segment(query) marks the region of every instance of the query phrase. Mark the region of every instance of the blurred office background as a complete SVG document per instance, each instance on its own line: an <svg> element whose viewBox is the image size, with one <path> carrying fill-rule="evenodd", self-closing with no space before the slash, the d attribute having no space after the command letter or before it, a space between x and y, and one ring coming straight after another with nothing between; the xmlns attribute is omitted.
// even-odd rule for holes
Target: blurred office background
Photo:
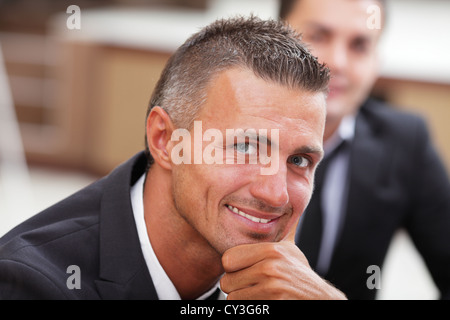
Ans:
<svg viewBox="0 0 450 320"><path fill-rule="evenodd" d="M0 0L0 43L2 51L0 62L0 235L28 217L97 179L144 147L144 119L149 97L163 67L170 55L188 36L216 18L239 14L253 13L265 18L277 16L278 0L78 0L74 1L32 0ZM381 55L381 76L374 89L374 95L397 105L401 108L422 114L427 120L437 147L450 171L450 61L448 54L450 50L450 19L450 1L432 0L388 0L389 13L387 28L382 38ZM382 278L382 288L378 292L378 299L435 299L438 293L420 257L404 232L399 232L389 252ZM81 9L80 29L69 29L66 23L73 13L65 10L74 3Z"/></svg>

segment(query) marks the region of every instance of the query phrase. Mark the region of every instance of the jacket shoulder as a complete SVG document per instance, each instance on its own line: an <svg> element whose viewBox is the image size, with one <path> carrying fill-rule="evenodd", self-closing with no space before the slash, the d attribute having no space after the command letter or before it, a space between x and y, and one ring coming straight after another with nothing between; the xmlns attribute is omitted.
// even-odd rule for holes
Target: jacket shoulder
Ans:
<svg viewBox="0 0 450 320"><path fill-rule="evenodd" d="M423 117L417 114L400 110L398 107L373 99L368 99L361 108L358 117L358 121L367 123L375 134L388 137L392 140L411 141L418 138L423 138L428 139L428 130L427 125Z"/></svg>
<svg viewBox="0 0 450 320"><path fill-rule="evenodd" d="M0 241L0 298L14 298L63 299L68 298L74 293L67 288L68 266L76 265L88 273L96 263L95 255L97 255L99 226L97 185L93 185L81 191L45 210L19 225L4 236ZM82 292L89 294L89 289ZM80 248L92 248L89 250L84 250Z"/></svg>
<svg viewBox="0 0 450 320"><path fill-rule="evenodd" d="M13 251L18 249L11 245L21 239L22 246L37 245L60 238L67 234L74 233L81 229L98 223L98 214L100 206L101 192L101 186L102 182L98 181L66 198L28 219L11 230L0 239L0 258L6 253L11 251L5 249L10 247ZM21 245L15 244L20 247Z"/></svg>
<svg viewBox="0 0 450 320"><path fill-rule="evenodd" d="M134 224L129 205L130 183L144 171L146 164L144 153L140 153L115 169L108 175L25 221L9 232L0 239L0 298L44 298L99 299L96 282L99 278L101 250L107 248L104 254L108 257L118 249L111 243L111 239L120 238L121 244L128 244L134 234L130 231L121 237L117 235L121 232L125 219L130 226ZM81 290L71 290L67 284L73 265L81 271ZM124 252L116 253L118 261L123 258ZM115 222L111 228L111 221Z"/></svg>

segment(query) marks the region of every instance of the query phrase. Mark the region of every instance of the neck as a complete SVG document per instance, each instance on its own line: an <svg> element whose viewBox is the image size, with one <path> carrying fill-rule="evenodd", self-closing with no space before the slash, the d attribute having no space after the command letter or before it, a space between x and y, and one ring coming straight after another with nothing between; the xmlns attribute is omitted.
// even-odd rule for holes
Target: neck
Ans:
<svg viewBox="0 0 450 320"><path fill-rule="evenodd" d="M147 229L152 247L161 265L176 288L182 299L195 299L214 286L224 272L221 262L221 255L211 247L208 243L177 211L172 197L169 172L154 164L147 174L144 191L144 213Z"/></svg>
<svg viewBox="0 0 450 320"><path fill-rule="evenodd" d="M325 127L324 136L324 142L328 141L335 133L338 129L341 123L342 119L343 118L335 119L331 120L327 118Z"/></svg>

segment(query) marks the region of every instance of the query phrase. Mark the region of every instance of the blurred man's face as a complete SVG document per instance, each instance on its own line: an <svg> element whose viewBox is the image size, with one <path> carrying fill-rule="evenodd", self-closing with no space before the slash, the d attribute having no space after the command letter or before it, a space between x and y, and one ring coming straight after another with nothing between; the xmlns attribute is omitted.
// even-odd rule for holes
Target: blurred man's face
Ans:
<svg viewBox="0 0 450 320"><path fill-rule="evenodd" d="M303 35L303 39L309 46L313 54L330 68L332 76L330 84L330 92L327 102L327 131L336 129L344 116L355 112L368 95L371 88L377 76L377 60L376 47L381 31L380 29L371 29L367 26L367 22L371 15L367 10L369 6L376 5L381 6L380 2L373 0L299 0L286 19L289 24Z"/></svg>

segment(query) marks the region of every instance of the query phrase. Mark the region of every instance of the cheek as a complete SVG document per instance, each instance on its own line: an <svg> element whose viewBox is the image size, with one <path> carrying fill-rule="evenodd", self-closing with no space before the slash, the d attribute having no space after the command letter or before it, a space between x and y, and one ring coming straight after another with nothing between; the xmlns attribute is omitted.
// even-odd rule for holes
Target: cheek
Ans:
<svg viewBox="0 0 450 320"><path fill-rule="evenodd" d="M205 164L196 164L184 165L175 166L173 171L172 180L174 200L180 213L187 213L193 211L192 214L204 216L208 220L214 219L217 214L217 210L220 206L223 198L239 189L246 182L241 177L248 177L250 173L246 169L247 165L227 165Z"/></svg>
<svg viewBox="0 0 450 320"><path fill-rule="evenodd" d="M185 216L189 213L188 208L192 208L194 203L197 203L196 207L200 210L200 204L198 204L198 199L202 193L201 187L204 185L201 183L191 183L193 178L195 177L195 173L187 167L188 165L182 165L175 165L172 170L172 195L175 207L180 215Z"/></svg>
<svg viewBox="0 0 450 320"><path fill-rule="evenodd" d="M311 179L304 178L300 180L292 178L291 180L288 180L289 186L288 192L290 201L294 209L294 214L303 214L304 211L310 200L312 193L313 188L313 184Z"/></svg>

